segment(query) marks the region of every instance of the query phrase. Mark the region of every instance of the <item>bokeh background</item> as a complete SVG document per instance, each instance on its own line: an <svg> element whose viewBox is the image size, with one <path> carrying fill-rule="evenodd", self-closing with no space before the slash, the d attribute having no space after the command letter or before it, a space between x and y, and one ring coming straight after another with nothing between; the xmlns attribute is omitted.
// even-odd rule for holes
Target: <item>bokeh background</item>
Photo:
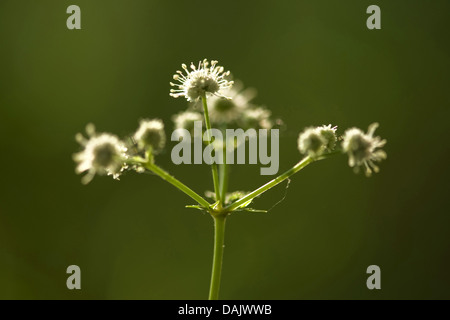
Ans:
<svg viewBox="0 0 450 320"><path fill-rule="evenodd" d="M153 1L147 0L59 1L0 0L0 299L205 299L208 294L213 245L212 218L197 211L183 207L193 201L154 175L127 174L118 182L106 177L97 177L86 187L75 173L72 155L80 149L73 136L92 121L99 130L125 136L136 130L139 118L154 117L164 119L168 135L172 131L171 115L186 108L186 101L169 97L171 76L181 63L215 58L248 86L258 89L257 103L265 105L287 124L280 141L280 173L301 159L295 144L299 131L307 125L337 124L341 133L350 125L365 128L374 121L381 123L377 133L387 140L388 159L381 164L381 172L369 179L353 173L343 156L311 165L292 179L286 199L266 214L235 214L228 219L221 299L450 299L450 247L448 197L450 49L448 38L449 1L331 1ZM160 165L200 193L213 187L209 167L203 166L174 165L170 161L171 144L157 160ZM232 167L231 189L253 190L269 178L259 175L259 165ZM83 30L66 29L66 9L71 3L81 6ZM373 3L382 7L382 30L366 29L366 8ZM73 264L81 267L82 291L66 289L66 267ZM284 196L286 186L280 186L254 202L256 208L269 208ZM381 266L381 290L366 289L366 268L373 264Z"/></svg>

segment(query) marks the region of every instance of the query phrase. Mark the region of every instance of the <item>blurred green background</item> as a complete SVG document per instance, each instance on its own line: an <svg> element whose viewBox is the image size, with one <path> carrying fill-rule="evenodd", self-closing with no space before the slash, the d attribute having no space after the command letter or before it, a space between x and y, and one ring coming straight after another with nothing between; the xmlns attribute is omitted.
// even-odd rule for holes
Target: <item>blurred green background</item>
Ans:
<svg viewBox="0 0 450 320"><path fill-rule="evenodd" d="M257 103L266 105L288 125L280 140L280 173L301 159L296 147L297 134L307 125L338 124L340 133L352 125L365 129L373 121L381 123L377 133L387 140L388 159L381 164L381 172L369 179L353 173L344 156L313 164L293 178L286 199L267 214L235 214L228 219L221 299L450 299L450 248L448 196L450 48L448 38L449 1L289 1L112 1L48 1L0 0L0 298L47 299L203 299L207 297L212 259L213 230L211 217L183 207L193 201L154 175L126 174L119 183L108 177L97 177L86 187L75 173L72 155L80 149L73 136L92 121L98 129L124 136L134 132L141 117L157 117L165 120L168 135L172 131L171 115L186 108L186 101L169 97L171 76L181 63L215 58L245 84L258 89ZM170 161L171 144L157 160L160 165L200 193L213 187L208 166L175 166ZM232 167L231 189L252 190L270 178L259 175L259 165ZM66 9L71 3L81 6L83 30L66 29ZM366 8L373 3L382 7L382 30L366 29ZM66 289L66 268L73 263L81 267L82 291ZM381 290L366 289L366 268L373 263L381 267ZM280 186L255 202L254 207L267 209L283 197L285 187Z"/></svg>

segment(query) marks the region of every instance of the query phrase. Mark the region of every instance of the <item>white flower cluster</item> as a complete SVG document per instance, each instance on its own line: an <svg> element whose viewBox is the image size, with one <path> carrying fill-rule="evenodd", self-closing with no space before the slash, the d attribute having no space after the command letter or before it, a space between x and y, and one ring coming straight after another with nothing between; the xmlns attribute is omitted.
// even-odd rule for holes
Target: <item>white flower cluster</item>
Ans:
<svg viewBox="0 0 450 320"><path fill-rule="evenodd" d="M233 87L226 89L225 94L231 99L224 99L224 98L215 96L208 99L208 109L211 122L218 125L235 123L241 121L245 112L256 107L250 101L256 97L256 90L249 88L244 90L242 82L237 82Z"/></svg>
<svg viewBox="0 0 450 320"><path fill-rule="evenodd" d="M188 130L193 136L194 130L194 123L198 121L203 121L203 117L201 113L193 111L185 111L177 114L172 117L172 119L175 125L175 129L184 129Z"/></svg>
<svg viewBox="0 0 450 320"><path fill-rule="evenodd" d="M341 146L343 152L348 154L349 160L349 166L354 168L357 173L361 167L364 167L366 176L370 176L374 172L379 172L378 166L374 163L386 159L387 156L385 151L380 149L386 144L386 140L383 140L379 137L374 137L374 133L379 123L374 123L369 126L368 133L364 133L361 129L355 128L347 129L342 137L342 142ZM337 127L328 126L310 127L306 129L299 135L298 142L298 149L302 154L306 154L312 157L317 157L327 152L331 151L335 148L337 139L336 132Z"/></svg>
<svg viewBox="0 0 450 320"><path fill-rule="evenodd" d="M88 124L86 127L86 132L89 138L88 140L81 134L76 134L76 140L84 147L83 151L75 154L73 158L78 164L76 168L76 173L88 172L82 179L82 183L86 184L90 182L96 174L105 175L103 174L112 175L114 179L118 179L120 174L126 166L127 150L126 145L114 135L107 133L96 134L94 124Z"/></svg>
<svg viewBox="0 0 450 320"><path fill-rule="evenodd" d="M118 180L120 176L125 170L129 168L128 161L132 155L131 148L123 141L113 134L107 133L96 133L93 123L86 126L86 131L88 138L86 138L80 133L76 135L76 139L84 149L73 156L74 161L77 162L76 172L79 174L84 172L88 172L82 179L82 184L87 184L93 179L96 174L101 175L109 175ZM161 120L157 119L153 120L141 120L138 130L134 133L133 138L140 152L150 152L154 154L158 153L165 145L166 137L164 131L164 126ZM142 168L135 167L132 168L142 173Z"/></svg>
<svg viewBox="0 0 450 320"><path fill-rule="evenodd" d="M137 143L139 149L145 151L150 148L153 154L159 153L164 147L166 140L166 136L164 130L164 126L163 122L159 119L154 119L152 120L146 119L140 121L140 125L133 138Z"/></svg>
<svg viewBox="0 0 450 320"><path fill-rule="evenodd" d="M370 176L374 172L379 172L379 167L373 162L378 162L387 158L387 155L385 151L380 149L386 144L386 140L373 136L375 131L378 126L378 123L372 123L368 129L368 133L365 133L361 130L357 128L350 128L344 133L342 145L343 151L347 153L349 157L349 166L355 168L355 171L358 171L360 167L364 167L366 176Z"/></svg>
<svg viewBox="0 0 450 320"><path fill-rule="evenodd" d="M225 97L222 92L233 85L233 81L229 81L225 78L231 73L228 71L224 72L224 68L217 65L218 61L213 60L210 65L209 60L205 59L199 63L197 68L192 62L189 70L185 64L181 65L186 74L179 70L173 77L174 80L179 81L178 85L177 83L169 83L177 89L170 89L170 95L175 98L184 97L189 101L196 101L207 94L210 94L218 96Z"/></svg>
<svg viewBox="0 0 450 320"><path fill-rule="evenodd" d="M271 111L266 108L253 104L252 101L256 96L256 90L252 88L244 88L243 84L238 80L235 85L222 91L222 96L214 95L209 97L207 102L209 115L212 126L218 128L223 128L225 124L227 128L241 128L245 130L252 128L255 129L272 129L275 124L281 123L280 119L275 121L271 119ZM192 132L194 125L194 121L203 121L203 115L200 106L196 103L192 103L186 111L179 113L172 118L176 129L182 128Z"/></svg>
<svg viewBox="0 0 450 320"><path fill-rule="evenodd" d="M336 126L333 128L331 124L327 126L313 127L306 128L299 136L298 141L298 148L301 153L311 155L309 156L315 157L320 156L323 152L328 151L332 151L335 147L337 138L335 133L337 128Z"/></svg>

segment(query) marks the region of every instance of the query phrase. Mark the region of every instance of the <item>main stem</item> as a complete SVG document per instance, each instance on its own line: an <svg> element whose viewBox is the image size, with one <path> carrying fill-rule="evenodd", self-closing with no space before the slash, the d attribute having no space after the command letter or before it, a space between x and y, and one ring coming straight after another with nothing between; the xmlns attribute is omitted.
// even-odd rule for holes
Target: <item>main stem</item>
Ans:
<svg viewBox="0 0 450 320"><path fill-rule="evenodd" d="M226 215L221 215L217 216L213 216L214 222L214 252L212 270L210 289L209 296L209 300L218 300L220 287L222 264L223 258L225 229Z"/></svg>
<svg viewBox="0 0 450 320"><path fill-rule="evenodd" d="M216 195L216 201L219 201L220 207L222 202L221 197L219 185L219 181L217 165L214 161L212 164L212 173L214 186L214 190ZM205 124L206 124L208 144L212 143L211 138L211 127L208 109L206 97L205 93L202 97L203 108L204 110Z"/></svg>

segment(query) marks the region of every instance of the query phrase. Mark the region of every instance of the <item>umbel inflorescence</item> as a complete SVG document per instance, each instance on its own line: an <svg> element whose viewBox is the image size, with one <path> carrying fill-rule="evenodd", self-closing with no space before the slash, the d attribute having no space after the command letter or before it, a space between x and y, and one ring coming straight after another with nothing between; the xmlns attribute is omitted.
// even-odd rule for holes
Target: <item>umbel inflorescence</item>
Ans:
<svg viewBox="0 0 450 320"><path fill-rule="evenodd" d="M377 163L387 158L382 148L387 142L374 134L378 123L370 124L367 134L357 128L349 128L340 136L337 132L337 126L327 125L306 127L298 136L297 146L301 156L297 164L287 171L251 192L228 192L229 171L227 162L211 163L214 192L205 191L205 198L165 171L155 162L155 158L166 146L166 136L163 122L159 119L142 119L135 133L123 139L109 133L97 133L93 125L86 126L87 138L80 134L75 137L83 149L74 155L74 159L77 164L76 173L87 173L82 179L83 184L89 183L95 175L110 175L115 179L119 179L120 175L127 171L143 172L150 171L165 180L196 201L195 205L187 206L208 212L213 217L215 225L215 238L213 267L209 299L218 299L223 250L224 227L226 218L234 211L259 211L248 207L252 200L314 162L342 154L348 155L348 163L357 173L361 167L367 176L379 171ZM173 115L174 129L193 135L198 133L204 146L213 145L212 152L217 152L226 147L239 148L238 140L218 141L212 138L214 129L224 132L231 128L235 128L267 137L267 132L274 132L281 123L280 119L274 119L270 110L253 102L257 92L250 88L245 89L241 82L230 80L230 71L226 71L217 62L204 59L195 66L192 62L189 68L182 63L182 71L177 71L173 78L177 83L170 82L171 87L170 94L174 98L183 97L188 101L186 109ZM239 143L245 144L250 134ZM205 128L198 132L198 124ZM205 200L213 198L212 202Z"/></svg>

